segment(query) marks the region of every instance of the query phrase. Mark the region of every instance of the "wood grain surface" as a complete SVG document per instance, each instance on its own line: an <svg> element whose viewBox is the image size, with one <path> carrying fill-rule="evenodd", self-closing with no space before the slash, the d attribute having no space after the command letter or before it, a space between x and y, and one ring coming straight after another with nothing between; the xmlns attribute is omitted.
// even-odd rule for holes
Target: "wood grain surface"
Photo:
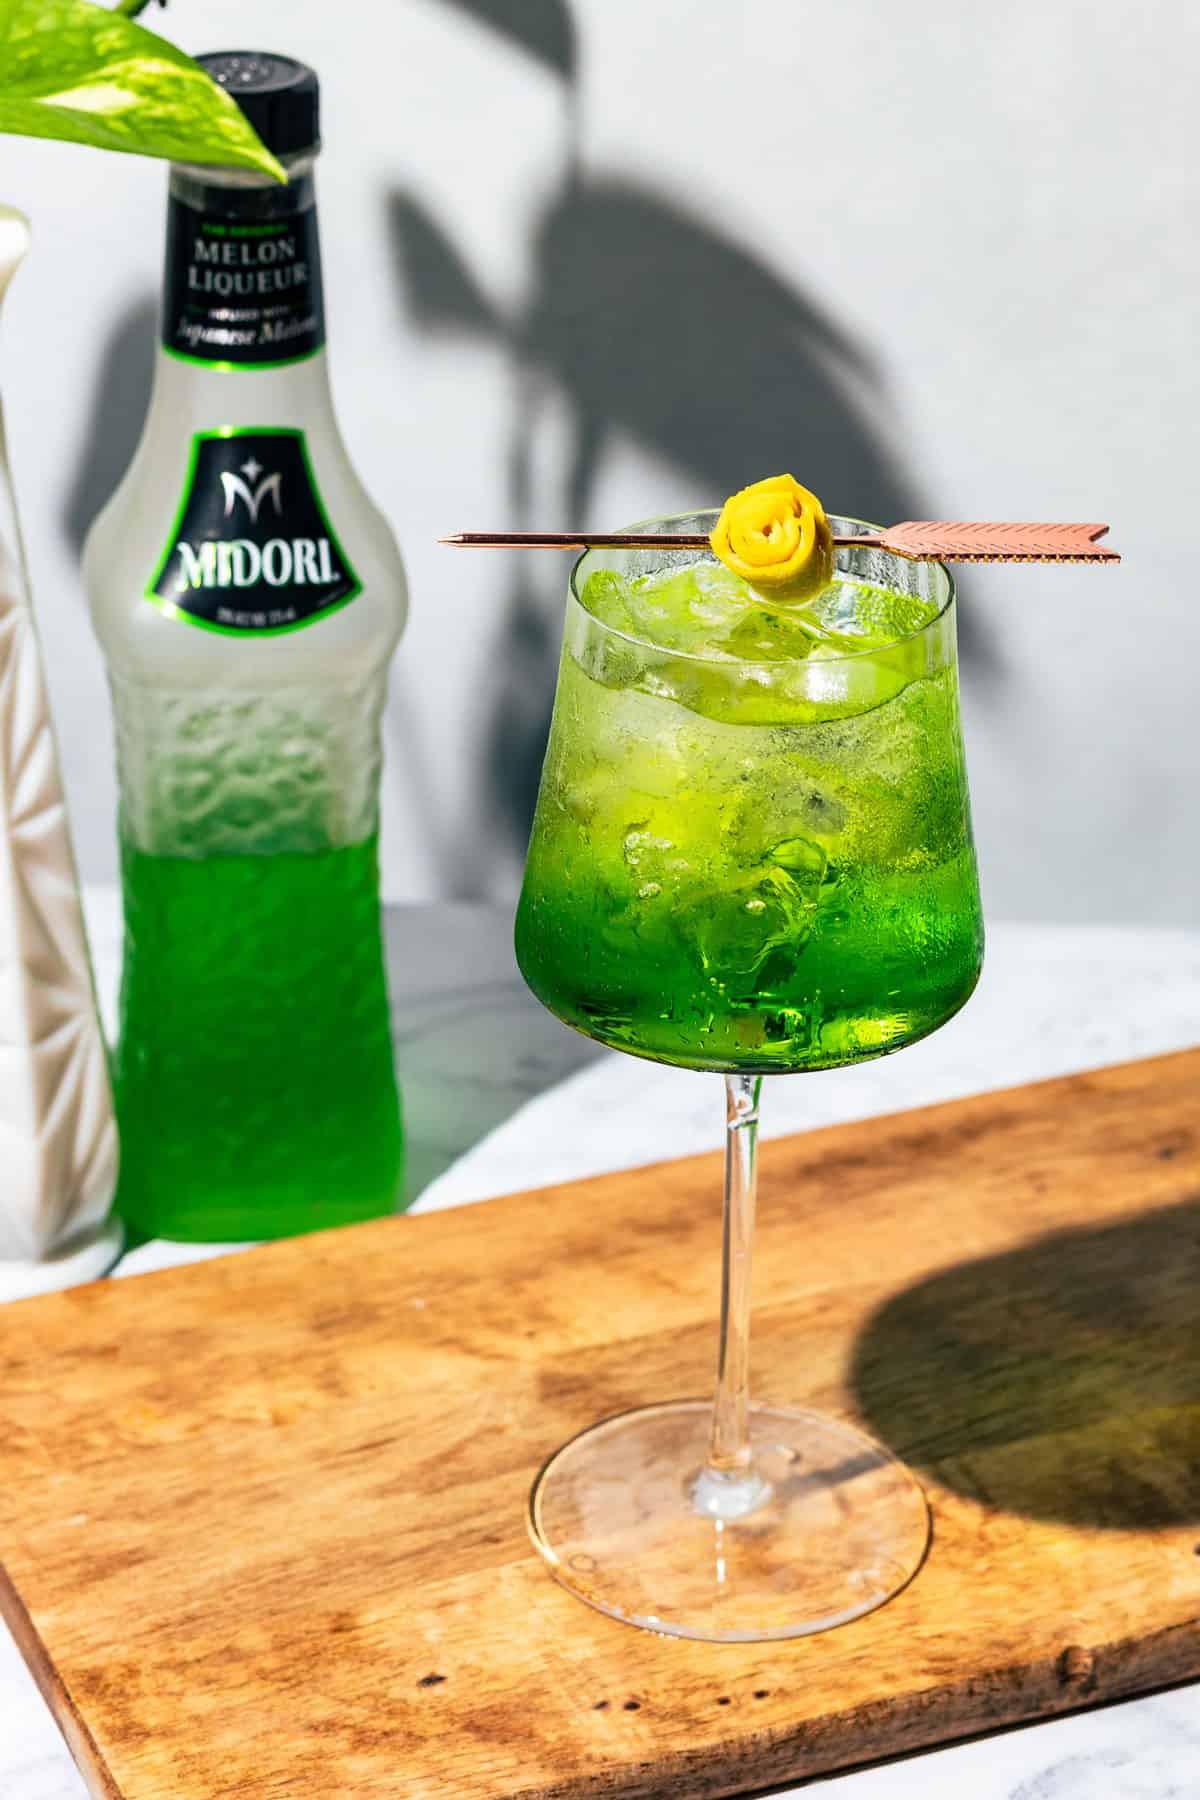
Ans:
<svg viewBox="0 0 1200 1800"><path fill-rule="evenodd" d="M713 1646L657 1638L603 1618L555 1586L527 1543L523 1514L531 1477L547 1452L585 1423L634 1404L707 1390L714 1353L720 1164L716 1155L414 1219L387 1220L129 1281L99 1284L0 1310L0 1600L95 1795L117 1800L382 1800L728 1796L1200 1674L1200 1051L768 1143L764 1148L754 1364L760 1398L811 1403L858 1420L909 1459L926 1480L935 1518L932 1554L915 1582L880 1612L822 1636L779 1645Z"/></svg>

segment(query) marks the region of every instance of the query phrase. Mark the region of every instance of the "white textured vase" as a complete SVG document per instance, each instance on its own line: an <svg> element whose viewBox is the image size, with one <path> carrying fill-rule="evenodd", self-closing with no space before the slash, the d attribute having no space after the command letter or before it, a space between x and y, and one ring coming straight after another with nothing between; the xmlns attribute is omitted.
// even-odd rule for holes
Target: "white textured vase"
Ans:
<svg viewBox="0 0 1200 1800"><path fill-rule="evenodd" d="M97 1013L57 753L0 415L0 1301L83 1280L105 1272L120 1250L120 1227L108 1218L116 1183L117 1147L106 1053ZM29 246L29 223L18 211L0 205L0 303Z"/></svg>

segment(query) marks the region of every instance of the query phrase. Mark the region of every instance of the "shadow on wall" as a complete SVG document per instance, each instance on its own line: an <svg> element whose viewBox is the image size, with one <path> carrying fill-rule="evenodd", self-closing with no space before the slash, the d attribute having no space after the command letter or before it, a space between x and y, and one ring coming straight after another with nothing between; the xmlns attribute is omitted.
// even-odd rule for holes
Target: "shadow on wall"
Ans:
<svg viewBox="0 0 1200 1800"><path fill-rule="evenodd" d="M128 469L139 441L148 406L153 378L157 335L157 302L150 295L126 308L104 343L75 475L65 497L61 522L64 535L77 553L81 553L87 530Z"/></svg>
<svg viewBox="0 0 1200 1800"><path fill-rule="evenodd" d="M441 223L401 188L390 196L390 224L401 288L410 317L420 331L479 336L506 346L517 378L507 453L511 528L614 524L591 516L601 458L617 432L677 464L694 482L698 504L713 503L760 475L790 470L815 483L832 509L884 523L930 515L888 445L899 437L883 371L870 352L806 297L702 219L645 186L584 177L578 166L575 33L566 0L448 0L543 60L563 81L567 121L563 179L535 230L529 302L513 317L495 311ZM527 563L514 562L492 705L474 745L479 816L442 855L441 879L449 892L470 895L488 891L500 869L518 867L528 833L551 709L562 612L561 569L552 590L542 588ZM548 517L534 485L533 460L543 413L568 406L573 447L563 486L566 518ZM959 619L964 660L978 679L999 675L998 656L967 608Z"/></svg>
<svg viewBox="0 0 1200 1800"><path fill-rule="evenodd" d="M517 315L498 312L473 276L447 228L403 189L389 197L389 225L398 279L411 322L429 335L468 336L501 345L512 362L514 399L508 428L507 475L511 528L615 524L592 514L602 458L618 435L633 439L685 472L700 504L717 501L749 480L788 469L814 482L831 508L883 523L931 514L889 445L903 441L880 365L871 352L805 296L701 218L644 185L584 177L578 162L577 33L567 0L443 0L496 32L498 46L535 57L562 86L565 114L562 179L533 232L529 300ZM491 695L472 745L474 815L447 825L431 810L423 821L442 893L460 898L492 893L518 873L530 824L552 703L563 606L563 565L513 557ZM156 341L156 308L149 296L124 312L104 348L77 469L64 505L62 528L75 550L132 459L149 399ZM552 503L538 488L533 465L545 423L567 406L571 425L569 463ZM969 604L960 616L963 658L977 688L1001 676L996 650ZM443 747L421 744L412 708L391 708L387 729L403 733L402 765L413 770L432 765ZM433 784L417 780L415 799L432 805Z"/></svg>

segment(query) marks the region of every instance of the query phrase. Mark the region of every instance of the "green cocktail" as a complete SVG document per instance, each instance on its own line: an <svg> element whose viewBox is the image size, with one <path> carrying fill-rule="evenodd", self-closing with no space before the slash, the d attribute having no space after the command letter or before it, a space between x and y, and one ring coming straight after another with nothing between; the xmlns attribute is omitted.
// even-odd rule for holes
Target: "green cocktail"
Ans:
<svg viewBox="0 0 1200 1800"><path fill-rule="evenodd" d="M767 610L716 560L622 575L586 567L572 597L555 711L517 926L518 957L525 979L547 1007L576 1028L626 1051L689 1067L767 1072L830 1067L897 1049L941 1025L969 997L979 974L982 933L959 718L952 610L932 591L927 597L848 579L799 611Z"/></svg>
<svg viewBox="0 0 1200 1800"><path fill-rule="evenodd" d="M708 552L670 548L587 552L573 574L555 709L516 926L518 962L535 995L570 1026L639 1057L726 1074L728 1138L721 1330L716 1406L683 1400L643 1408L582 1432L550 1459L534 1487L532 1535L560 1581L609 1614L666 1633L714 1640L786 1637L826 1628L877 1607L911 1578L928 1544L928 1509L914 1479L887 1451L836 1420L747 1402L749 1276L760 1077L834 1067L898 1050L945 1023L970 996L981 969L982 929L958 704L953 587L944 568L853 545L832 553L799 604L760 593ZM747 557L780 557L825 519L815 499L786 476L733 497ZM696 514L637 528L642 532L709 533L717 515ZM872 528L832 518L837 536L866 535Z"/></svg>

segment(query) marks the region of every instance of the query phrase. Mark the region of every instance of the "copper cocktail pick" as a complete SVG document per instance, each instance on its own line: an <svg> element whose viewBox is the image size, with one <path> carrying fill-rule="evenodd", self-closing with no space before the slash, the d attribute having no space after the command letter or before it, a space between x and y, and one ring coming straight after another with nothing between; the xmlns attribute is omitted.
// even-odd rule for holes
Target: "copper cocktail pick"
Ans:
<svg viewBox="0 0 1200 1800"><path fill-rule="evenodd" d="M834 546L876 548L913 560L939 560L959 562L1053 562L1120 563L1120 554L1097 543L1110 529L1102 523L979 522L905 521L876 535L834 536ZM464 532L439 539L441 543L458 547L541 549L631 548L666 549L707 549L710 540L703 534Z"/></svg>

